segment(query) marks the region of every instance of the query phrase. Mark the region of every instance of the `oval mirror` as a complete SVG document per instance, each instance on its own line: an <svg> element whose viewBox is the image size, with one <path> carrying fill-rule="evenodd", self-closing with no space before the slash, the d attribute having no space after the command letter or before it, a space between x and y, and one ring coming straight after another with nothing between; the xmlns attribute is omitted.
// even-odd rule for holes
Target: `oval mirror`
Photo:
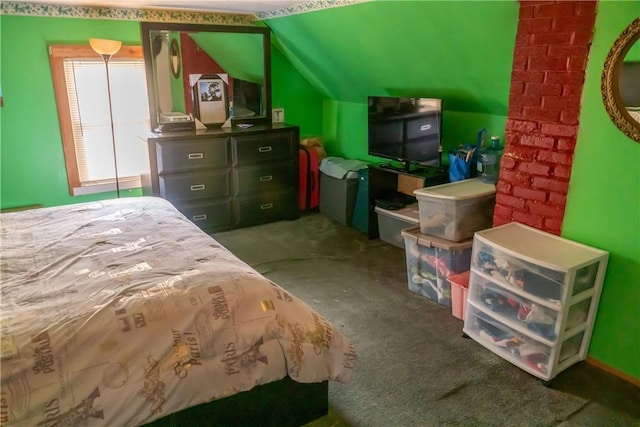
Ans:
<svg viewBox="0 0 640 427"><path fill-rule="evenodd" d="M170 65L172 73L175 78L180 78L180 71L181 65L180 67L181 62L180 51L178 44L177 39L173 38L175 39L171 39L170 58Z"/></svg>
<svg viewBox="0 0 640 427"><path fill-rule="evenodd" d="M640 18L636 18L629 26L628 25L616 40L606 58L601 79L602 98L607 112L614 123L623 133L635 141L640 143L640 76L640 36Z"/></svg>

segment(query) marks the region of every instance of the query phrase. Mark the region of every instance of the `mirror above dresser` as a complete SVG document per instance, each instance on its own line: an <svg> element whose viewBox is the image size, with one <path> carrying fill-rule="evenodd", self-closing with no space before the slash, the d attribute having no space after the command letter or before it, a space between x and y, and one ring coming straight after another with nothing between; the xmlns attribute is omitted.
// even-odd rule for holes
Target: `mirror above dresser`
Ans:
<svg viewBox="0 0 640 427"><path fill-rule="evenodd" d="M155 132L163 132L201 128L219 128L224 124L233 126L242 125L263 125L271 123L270 34L268 28L245 26L161 23L157 22L141 22L141 33L145 62L151 119L151 129Z"/></svg>

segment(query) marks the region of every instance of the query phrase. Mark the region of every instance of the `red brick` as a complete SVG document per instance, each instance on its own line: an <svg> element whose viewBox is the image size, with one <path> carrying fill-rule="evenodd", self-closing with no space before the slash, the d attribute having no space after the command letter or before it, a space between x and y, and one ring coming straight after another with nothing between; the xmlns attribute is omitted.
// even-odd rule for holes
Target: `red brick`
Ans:
<svg viewBox="0 0 640 427"><path fill-rule="evenodd" d="M502 168L506 170L510 170L514 168L518 162L514 159L511 157L507 156L503 156L501 159L500 163L501 167Z"/></svg>
<svg viewBox="0 0 640 427"><path fill-rule="evenodd" d="M548 203L555 205L564 207L566 203L566 195L564 194L553 192L549 192L548 197Z"/></svg>
<svg viewBox="0 0 640 427"><path fill-rule="evenodd" d="M524 145L543 148L549 149L554 147L554 142L555 144L554 138L550 137L546 137L541 135L526 135L521 138L521 144Z"/></svg>
<svg viewBox="0 0 640 427"><path fill-rule="evenodd" d="M568 69L568 63L567 58L550 57L544 56L538 57L529 57L527 65L527 69L531 70L554 71L563 71Z"/></svg>
<svg viewBox="0 0 640 427"><path fill-rule="evenodd" d="M553 169L552 176L560 178L569 180L571 173L571 169L570 167L557 165Z"/></svg>
<svg viewBox="0 0 640 427"><path fill-rule="evenodd" d="M583 72L569 71L550 71L545 73L545 83L552 84L576 84L583 85L585 77Z"/></svg>
<svg viewBox="0 0 640 427"><path fill-rule="evenodd" d="M503 180L499 180L496 184L496 191L503 192L501 193L509 195L511 194L512 186L511 184Z"/></svg>
<svg viewBox="0 0 640 427"><path fill-rule="evenodd" d="M573 152L575 148L576 141L576 137L572 137L574 138L559 138L557 143L557 147L559 151L568 151Z"/></svg>
<svg viewBox="0 0 640 427"><path fill-rule="evenodd" d="M532 188L539 189L547 190L556 192L566 194L568 189L569 184L568 181L560 180L549 178L538 177L534 176L532 179Z"/></svg>
<svg viewBox="0 0 640 427"><path fill-rule="evenodd" d="M562 85L558 84L551 84L541 83L543 84L535 83L526 83L524 91L525 95L538 96L551 96L555 95L557 96L561 95L562 91Z"/></svg>
<svg viewBox="0 0 640 427"><path fill-rule="evenodd" d="M496 204L494 208L494 216L497 216L496 215L500 217L510 218L513 211L511 208L502 205Z"/></svg>
<svg viewBox="0 0 640 427"><path fill-rule="evenodd" d="M532 37L529 33L523 32L518 31L516 35L515 44L515 46L525 46L529 45Z"/></svg>
<svg viewBox="0 0 640 427"><path fill-rule="evenodd" d="M562 57L564 58L572 56L581 56L586 58L588 53L588 47L584 45L571 45L567 46L563 45L562 46L556 45L548 46L548 55L551 57Z"/></svg>
<svg viewBox="0 0 640 427"><path fill-rule="evenodd" d="M518 30L528 33L537 33L546 31L550 31L553 21L553 17L548 17L546 18L535 19L531 19L523 20L519 21Z"/></svg>
<svg viewBox="0 0 640 427"><path fill-rule="evenodd" d="M526 200L534 200L540 202L546 201L547 197L547 192L539 190L534 190L527 188L514 185L512 195Z"/></svg>
<svg viewBox="0 0 640 427"><path fill-rule="evenodd" d="M530 213L518 211L514 211L512 215L513 220L521 223L527 225L534 227L534 228L541 229L544 219L542 216L536 215Z"/></svg>
<svg viewBox="0 0 640 427"><path fill-rule="evenodd" d="M513 54L521 54L527 57L546 56L548 55L548 45L536 45L534 46L523 46L518 48Z"/></svg>
<svg viewBox="0 0 640 427"><path fill-rule="evenodd" d="M512 86L515 80L517 82L534 83L543 83L545 75L543 71L525 70L513 70L511 78L512 78Z"/></svg>
<svg viewBox="0 0 640 427"><path fill-rule="evenodd" d="M507 217L496 216L494 212L493 221L493 227L495 227L512 222L511 216Z"/></svg>
<svg viewBox="0 0 640 427"><path fill-rule="evenodd" d="M572 43L574 33L570 32L560 32L550 31L552 32L535 33L530 41L530 45L568 45Z"/></svg>
<svg viewBox="0 0 640 427"><path fill-rule="evenodd" d="M564 209L559 208L558 206L550 205L543 203L529 203L527 206L530 212L539 215L543 216L546 218L562 219L564 213Z"/></svg>
<svg viewBox="0 0 640 427"><path fill-rule="evenodd" d="M543 224L543 230L552 234L559 235L561 235L562 220L563 218L558 219L552 218L545 218Z"/></svg>
<svg viewBox="0 0 640 427"><path fill-rule="evenodd" d="M517 170L522 172L532 174L530 175L549 176L551 169L550 165L533 162L521 162L518 166Z"/></svg>
<svg viewBox="0 0 640 427"><path fill-rule="evenodd" d="M597 1L579 1L581 2L577 2L575 14L578 15L594 15L595 17L597 5Z"/></svg>
<svg viewBox="0 0 640 427"><path fill-rule="evenodd" d="M595 19L595 15L576 15L572 16L564 16L554 19L552 27L554 31L588 31L592 30L594 25Z"/></svg>
<svg viewBox="0 0 640 427"><path fill-rule="evenodd" d="M500 176L500 180L506 183L509 183L526 187L530 187L531 177L529 174L519 172L511 170L502 170Z"/></svg>
<svg viewBox="0 0 640 427"><path fill-rule="evenodd" d="M562 110L567 107L568 99L561 96L542 96L542 108L550 108L555 109Z"/></svg>
<svg viewBox="0 0 640 427"><path fill-rule="evenodd" d="M538 125L537 122L517 120L514 120L508 117L506 125L506 130L510 131L531 132L535 131Z"/></svg>
<svg viewBox="0 0 640 427"><path fill-rule="evenodd" d="M588 45L592 40L593 32L594 31L591 30L587 31L577 31L572 34L571 40L571 44L574 45Z"/></svg>
<svg viewBox="0 0 640 427"><path fill-rule="evenodd" d="M504 155L511 157L517 160L532 161L536 156L539 150L529 147L521 145L511 144L505 147Z"/></svg>
<svg viewBox="0 0 640 427"><path fill-rule="evenodd" d="M523 71L527 70L528 58L520 57L522 58L516 58L514 57L512 65L512 69L514 70Z"/></svg>
<svg viewBox="0 0 640 427"><path fill-rule="evenodd" d="M541 125L541 131L543 134L557 136L569 137L573 137L577 135L577 127L575 126L546 123Z"/></svg>
<svg viewBox="0 0 640 427"><path fill-rule="evenodd" d="M511 83L510 90L510 96L521 96L524 92L525 83L518 81L514 81L513 78Z"/></svg>
<svg viewBox="0 0 640 427"><path fill-rule="evenodd" d="M520 132L506 131L505 134L505 145L509 145L513 144L517 145L520 143L520 139L522 135Z"/></svg>
<svg viewBox="0 0 640 427"><path fill-rule="evenodd" d="M519 17L520 22L521 22L528 19L532 19L534 14L534 7L536 7L532 4L529 4L529 2L521 2L520 4Z"/></svg>
<svg viewBox="0 0 640 427"><path fill-rule="evenodd" d="M527 107L522 107L523 109L522 113L525 118L529 120L535 120L547 122L555 122L559 121L560 110L555 110L543 109Z"/></svg>
<svg viewBox="0 0 640 427"><path fill-rule="evenodd" d="M545 17L570 16L575 14L574 1L560 1L558 2L546 2L546 4L538 5L534 12L534 17L538 18Z"/></svg>
<svg viewBox="0 0 640 427"><path fill-rule="evenodd" d="M509 98L509 103L516 107L525 107L541 108L541 97L536 95L518 95L512 94Z"/></svg>
<svg viewBox="0 0 640 427"><path fill-rule="evenodd" d="M570 101L575 104L577 100L577 105L579 105L580 98L582 94L583 88L583 84L567 84L563 86L562 96L570 98L576 98L576 100Z"/></svg>
<svg viewBox="0 0 640 427"><path fill-rule="evenodd" d="M500 193L496 193L496 203L507 207L518 209L523 209L525 206L525 201L516 197L511 196Z"/></svg>
<svg viewBox="0 0 640 427"><path fill-rule="evenodd" d="M573 71L584 71L586 66L587 59L586 56L570 56L568 60L567 67L568 70Z"/></svg>
<svg viewBox="0 0 640 427"><path fill-rule="evenodd" d="M509 105L508 108L508 117L515 119L525 119L524 114L522 110L522 107L517 107L513 105Z"/></svg>
<svg viewBox="0 0 640 427"><path fill-rule="evenodd" d="M574 109L569 109L567 110L562 110L560 114L560 123L568 125L577 125L579 120L579 112Z"/></svg>

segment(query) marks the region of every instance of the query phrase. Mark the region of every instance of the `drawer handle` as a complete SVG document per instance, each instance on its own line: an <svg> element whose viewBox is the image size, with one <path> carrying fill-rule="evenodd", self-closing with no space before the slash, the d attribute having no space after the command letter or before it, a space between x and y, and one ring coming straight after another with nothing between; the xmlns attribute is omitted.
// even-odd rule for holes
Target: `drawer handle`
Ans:
<svg viewBox="0 0 640 427"><path fill-rule="evenodd" d="M188 155L188 159L202 159L204 157L203 154L204 153L189 153Z"/></svg>
<svg viewBox="0 0 640 427"><path fill-rule="evenodd" d="M271 146L262 146L264 147L259 147L258 151L262 153L269 152L273 151Z"/></svg>
<svg viewBox="0 0 640 427"><path fill-rule="evenodd" d="M273 208L273 203L268 203L260 205L260 209L263 210L265 210Z"/></svg>
<svg viewBox="0 0 640 427"><path fill-rule="evenodd" d="M201 184L197 185L193 185L190 187L191 191L200 191L205 189L205 185L204 184Z"/></svg>
<svg viewBox="0 0 640 427"><path fill-rule="evenodd" d="M424 124L426 125L422 125L420 128L421 131L426 131L431 129L431 125L429 124Z"/></svg>
<svg viewBox="0 0 640 427"><path fill-rule="evenodd" d="M273 177L272 175L268 175L266 176L262 176L258 179L262 182L272 181Z"/></svg>
<svg viewBox="0 0 640 427"><path fill-rule="evenodd" d="M193 221L199 221L208 219L206 214L201 214L199 215L194 215L192 218Z"/></svg>

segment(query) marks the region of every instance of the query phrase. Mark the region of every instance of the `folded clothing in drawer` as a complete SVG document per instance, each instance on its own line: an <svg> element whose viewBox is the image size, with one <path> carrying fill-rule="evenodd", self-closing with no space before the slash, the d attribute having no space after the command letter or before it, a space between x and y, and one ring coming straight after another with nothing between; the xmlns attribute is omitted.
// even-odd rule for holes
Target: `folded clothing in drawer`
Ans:
<svg viewBox="0 0 640 427"><path fill-rule="evenodd" d="M469 270L471 261L472 239L462 242L453 242L434 236L427 235L420 232L420 226L401 231L405 244L405 251L407 263L407 272L409 289L419 294L446 306L451 307L451 287L447 279L450 275Z"/></svg>

